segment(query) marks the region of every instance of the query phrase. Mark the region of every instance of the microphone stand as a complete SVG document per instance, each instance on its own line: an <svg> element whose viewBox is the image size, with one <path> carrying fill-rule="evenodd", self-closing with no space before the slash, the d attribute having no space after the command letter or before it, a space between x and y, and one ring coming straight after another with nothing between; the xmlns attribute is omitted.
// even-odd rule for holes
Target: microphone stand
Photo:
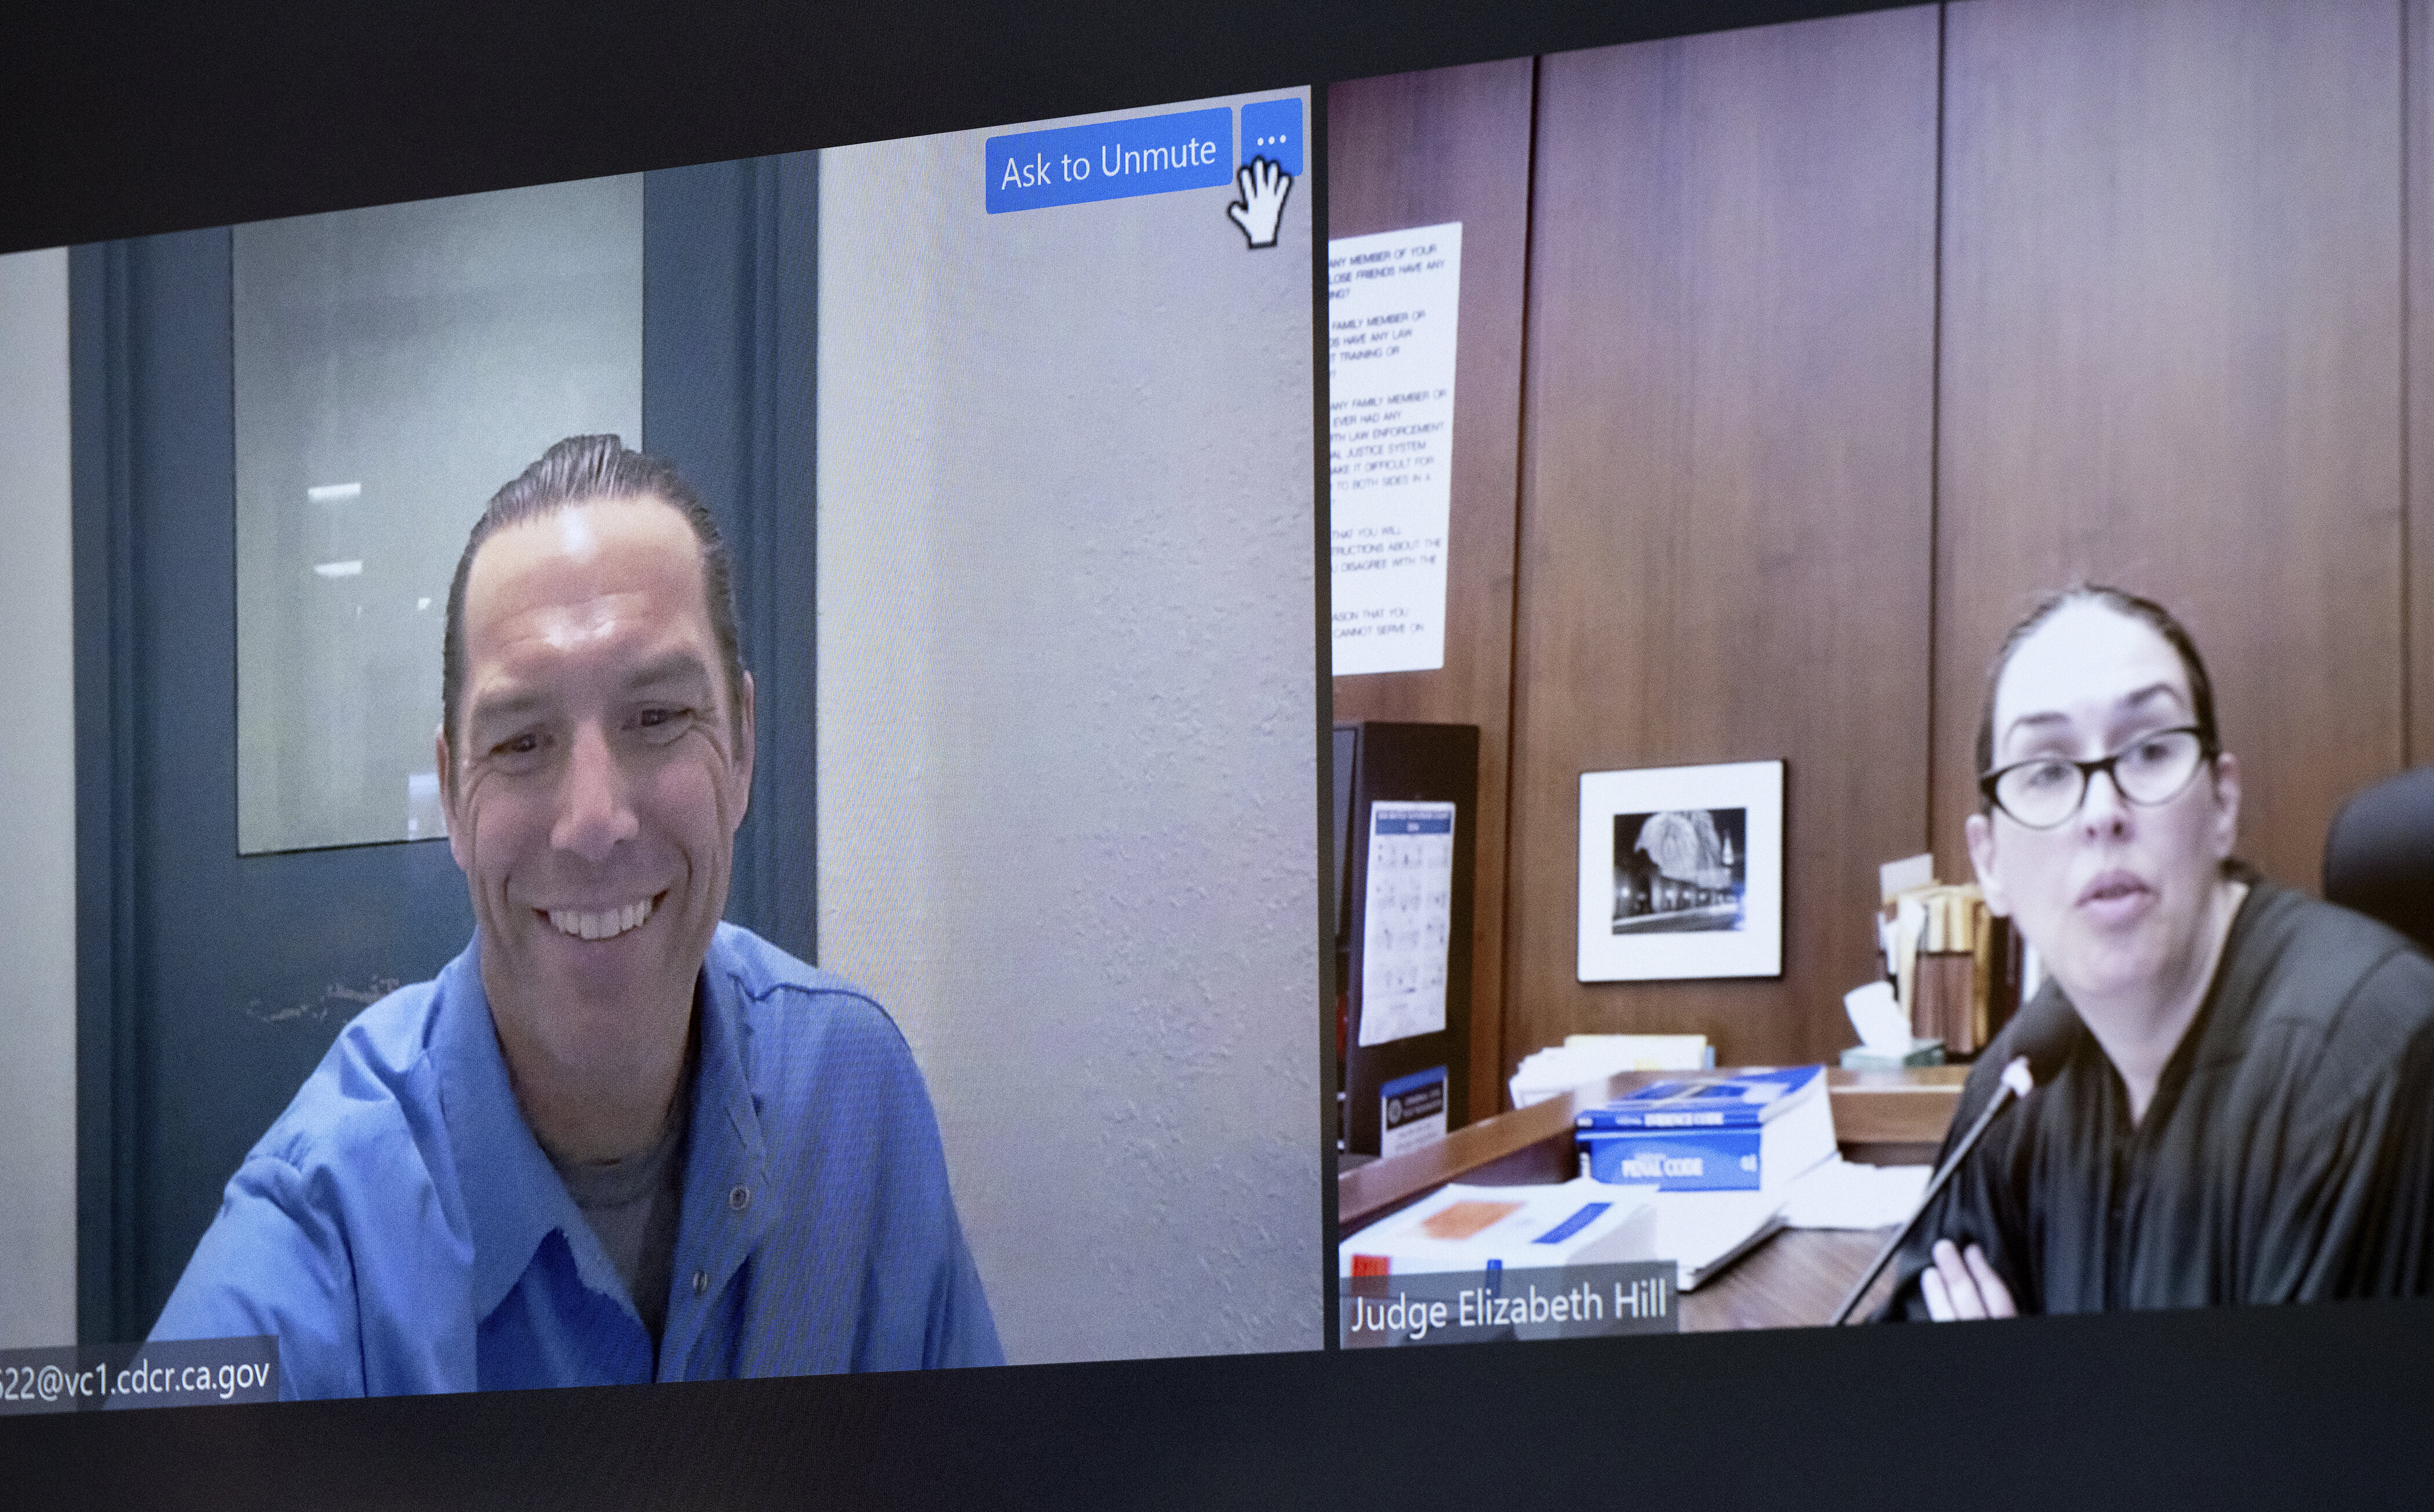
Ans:
<svg viewBox="0 0 2434 1512"><path fill-rule="evenodd" d="M2026 1096L2035 1086L2028 1056L2015 1057L2002 1071L1998 1089L1953 1152L1933 1176L1909 1219L1880 1251L1837 1310L1828 1326L1843 1326L1901 1246L1906 1243L1928 1210L1992 1123L2011 1102Z"/></svg>

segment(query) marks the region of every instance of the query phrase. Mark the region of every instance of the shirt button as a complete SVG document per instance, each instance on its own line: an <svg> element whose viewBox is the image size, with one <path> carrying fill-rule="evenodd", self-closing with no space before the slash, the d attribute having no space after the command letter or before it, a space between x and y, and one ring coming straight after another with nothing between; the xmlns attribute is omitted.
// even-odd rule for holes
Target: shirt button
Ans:
<svg viewBox="0 0 2434 1512"><path fill-rule="evenodd" d="M692 1277L692 1287L694 1294L697 1297L705 1296L709 1288L710 1279L706 1271L696 1270Z"/></svg>
<svg viewBox="0 0 2434 1512"><path fill-rule="evenodd" d="M749 1207L752 1194L746 1186L739 1184L731 1189L728 1197L730 1208L737 1212L742 1212Z"/></svg>

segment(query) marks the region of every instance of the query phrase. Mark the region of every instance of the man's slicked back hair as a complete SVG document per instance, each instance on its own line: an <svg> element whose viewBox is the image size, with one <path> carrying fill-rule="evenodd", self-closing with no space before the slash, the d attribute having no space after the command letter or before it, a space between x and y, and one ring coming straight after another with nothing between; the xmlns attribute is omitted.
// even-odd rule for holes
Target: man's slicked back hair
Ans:
<svg viewBox="0 0 2434 1512"><path fill-rule="evenodd" d="M2042 595L2025 617L2009 630L1989 666L1976 747L1977 771L1982 775L1993 769L1995 753L1995 701L2000 679L2015 651L2032 634L2062 610L2079 604L2093 604L2150 627L2168 644L2181 662L2189 685L2193 723L2199 730L2204 754L2210 760L2221 751L2211 678L2189 632L2169 610L2156 601L2115 587L2083 581ZM1980 812L1988 811L1989 803L1981 792L1979 802Z"/></svg>
<svg viewBox="0 0 2434 1512"><path fill-rule="evenodd" d="M733 594L730 558L714 518L674 467L661 458L626 448L616 435L574 436L559 441L491 497L471 532L454 574L447 603L443 649L443 729L448 735L452 767L463 755L459 716L465 674L464 599L471 565L483 542L499 530L547 518L574 506L610 500L656 498L684 517L699 546L706 612L719 650L728 700L731 741L741 744L743 667ZM454 770L442 777L453 788Z"/></svg>

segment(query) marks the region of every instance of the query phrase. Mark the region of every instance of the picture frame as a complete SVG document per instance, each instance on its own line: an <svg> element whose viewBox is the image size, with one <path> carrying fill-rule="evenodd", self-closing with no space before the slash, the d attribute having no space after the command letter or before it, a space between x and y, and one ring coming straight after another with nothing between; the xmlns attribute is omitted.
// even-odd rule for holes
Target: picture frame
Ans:
<svg viewBox="0 0 2434 1512"><path fill-rule="evenodd" d="M1578 980L1590 982L1780 976L1782 971L1784 762L1776 760L1587 772L1580 778Z"/></svg>

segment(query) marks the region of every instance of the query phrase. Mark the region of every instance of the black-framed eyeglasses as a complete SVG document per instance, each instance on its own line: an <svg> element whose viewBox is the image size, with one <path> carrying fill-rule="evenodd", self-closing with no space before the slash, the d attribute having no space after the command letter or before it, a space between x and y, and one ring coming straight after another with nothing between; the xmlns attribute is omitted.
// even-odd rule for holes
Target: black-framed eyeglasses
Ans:
<svg viewBox="0 0 2434 1512"><path fill-rule="evenodd" d="M2019 824L2034 830L2050 830L2067 822L2080 811L2094 776L2106 773L2123 800L2140 806L2156 806L2171 800L2186 789L2201 766L2218 754L2217 747L2198 727L2185 726L2151 732L2097 761L2077 761L2058 755L2038 756L1984 773L1979 780L1980 789L1991 803Z"/></svg>

